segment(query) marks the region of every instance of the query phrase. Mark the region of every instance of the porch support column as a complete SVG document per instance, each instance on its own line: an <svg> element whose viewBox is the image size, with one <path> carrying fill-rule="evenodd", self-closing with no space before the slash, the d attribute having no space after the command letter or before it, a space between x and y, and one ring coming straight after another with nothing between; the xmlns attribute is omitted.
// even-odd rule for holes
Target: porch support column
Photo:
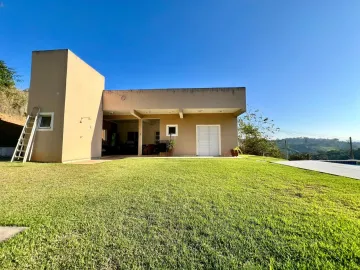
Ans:
<svg viewBox="0 0 360 270"><path fill-rule="evenodd" d="M240 109L236 111L233 113L233 114L235 118L237 117L244 112L246 111L244 110Z"/></svg>
<svg viewBox="0 0 360 270"><path fill-rule="evenodd" d="M182 120L183 118L183 109L179 109L179 115Z"/></svg>
<svg viewBox="0 0 360 270"><path fill-rule="evenodd" d="M141 118L139 119L138 120L138 156L142 156L142 146L143 142L142 144L143 138L143 123Z"/></svg>
<svg viewBox="0 0 360 270"><path fill-rule="evenodd" d="M144 116L135 110L130 110L130 113L135 117L138 119L144 118L142 117Z"/></svg>

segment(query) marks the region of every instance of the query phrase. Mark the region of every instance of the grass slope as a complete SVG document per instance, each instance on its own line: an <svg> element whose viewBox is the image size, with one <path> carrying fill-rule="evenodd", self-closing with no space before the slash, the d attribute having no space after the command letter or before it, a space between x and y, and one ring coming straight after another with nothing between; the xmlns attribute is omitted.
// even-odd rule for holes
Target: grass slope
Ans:
<svg viewBox="0 0 360 270"><path fill-rule="evenodd" d="M110 269L169 268L200 269L204 268L239 269L279 269L313 268L328 269L360 269L360 181L307 171L270 163L263 159L253 157L241 159L127 159L93 165L43 164L20 164L0 163L0 225L18 225L31 227L27 231L5 242L0 243L0 269L42 269Z"/></svg>

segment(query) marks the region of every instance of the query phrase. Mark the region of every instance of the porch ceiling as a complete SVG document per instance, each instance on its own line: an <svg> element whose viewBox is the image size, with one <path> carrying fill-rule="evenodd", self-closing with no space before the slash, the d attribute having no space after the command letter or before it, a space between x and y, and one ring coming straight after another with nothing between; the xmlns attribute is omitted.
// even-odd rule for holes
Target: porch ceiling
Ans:
<svg viewBox="0 0 360 270"><path fill-rule="evenodd" d="M150 115L163 114L178 114L182 111L183 114L194 114L215 113L235 113L241 110L239 109L241 108L191 108L189 109L139 109L135 109L136 112L143 115L152 114ZM129 110L121 110L117 111L104 111L104 115L132 115L131 111Z"/></svg>

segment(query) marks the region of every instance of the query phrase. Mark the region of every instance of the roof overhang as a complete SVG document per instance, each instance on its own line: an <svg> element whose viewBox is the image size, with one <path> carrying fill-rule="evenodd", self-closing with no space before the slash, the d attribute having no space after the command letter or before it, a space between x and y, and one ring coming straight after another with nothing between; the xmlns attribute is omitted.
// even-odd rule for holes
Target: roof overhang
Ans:
<svg viewBox="0 0 360 270"><path fill-rule="evenodd" d="M140 119L148 115L178 114L180 118L186 117L186 114L230 114L237 116L246 111L245 88L241 87L235 88L212 88L190 89L168 89L146 90L133 90L125 91L121 90L109 91L104 90L103 97L103 107L104 115L125 115Z"/></svg>
<svg viewBox="0 0 360 270"><path fill-rule="evenodd" d="M107 110L103 111L104 115L131 115L137 118L142 118L146 115L153 115L170 114L174 114L174 115L178 114L181 119L187 114L217 114L222 113L233 114L237 116L241 114L243 110L239 108L188 108L186 109L141 109L125 110L121 110L109 111Z"/></svg>

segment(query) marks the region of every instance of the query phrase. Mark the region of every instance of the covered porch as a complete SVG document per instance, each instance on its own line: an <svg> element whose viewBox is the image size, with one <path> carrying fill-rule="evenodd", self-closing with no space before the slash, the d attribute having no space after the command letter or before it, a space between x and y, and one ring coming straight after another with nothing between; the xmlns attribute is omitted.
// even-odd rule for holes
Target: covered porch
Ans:
<svg viewBox="0 0 360 270"><path fill-rule="evenodd" d="M169 154L176 156L225 156L230 154L230 149L237 145L237 116L246 110L244 88L210 88L208 89L172 89L150 90L108 91L104 91L103 98L103 155L148 155L165 156Z"/></svg>
<svg viewBox="0 0 360 270"><path fill-rule="evenodd" d="M121 114L118 112L109 112L105 111L103 121L103 156L166 156L225 156L230 155L230 149L235 146L237 139L237 118L233 113L229 112L186 114L184 112L161 114L141 114L135 111L137 116ZM213 147L207 151L206 146L212 142ZM174 148L171 152L169 146L170 142L174 144ZM205 143L205 152L202 150Z"/></svg>
<svg viewBox="0 0 360 270"><path fill-rule="evenodd" d="M102 149L103 155L116 155L131 156L135 155L139 156L144 155L158 155L161 149L164 153L165 150L159 148L160 140L160 119L140 119L128 117L113 117L109 119L105 116L103 120L102 141Z"/></svg>

